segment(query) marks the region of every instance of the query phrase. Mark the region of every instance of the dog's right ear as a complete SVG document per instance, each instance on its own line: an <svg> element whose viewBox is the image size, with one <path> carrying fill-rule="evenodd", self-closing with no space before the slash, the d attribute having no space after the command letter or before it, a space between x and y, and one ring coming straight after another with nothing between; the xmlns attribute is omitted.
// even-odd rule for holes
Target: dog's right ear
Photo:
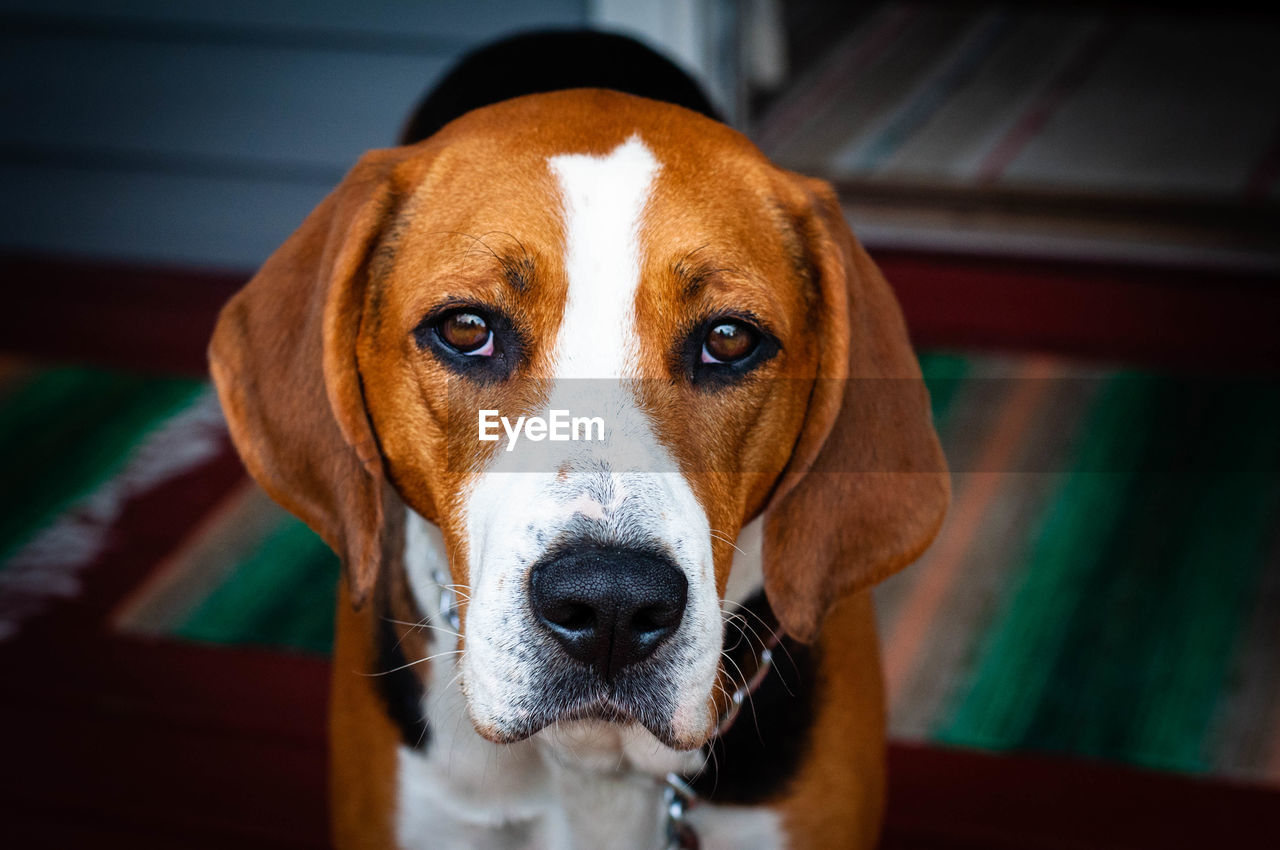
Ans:
<svg viewBox="0 0 1280 850"><path fill-rule="evenodd" d="M915 560L932 541L942 521L951 494L946 462L933 426L928 394L893 290L849 229L835 191L825 182L793 176L806 203L798 221L823 307L814 318L825 323L819 375L812 392L807 417L787 468L765 511L764 574L766 595L780 623L791 636L806 641L817 638L829 608L839 599L864 589Z"/></svg>
<svg viewBox="0 0 1280 850"><path fill-rule="evenodd" d="M343 180L222 310L209 349L211 372L233 440L251 474L271 497L306 522L341 556L354 604L360 604L373 588L386 541L388 501L393 498L364 402L354 353L365 300L369 258L397 205L396 166L406 159L407 148L367 153Z"/></svg>

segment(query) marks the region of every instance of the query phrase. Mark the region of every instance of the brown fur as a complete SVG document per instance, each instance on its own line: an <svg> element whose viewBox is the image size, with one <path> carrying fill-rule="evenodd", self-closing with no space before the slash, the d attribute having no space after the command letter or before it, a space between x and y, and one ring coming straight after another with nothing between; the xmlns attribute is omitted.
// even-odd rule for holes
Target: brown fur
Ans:
<svg viewBox="0 0 1280 850"><path fill-rule="evenodd" d="M343 672L367 664L371 627L368 599L401 539L392 522L406 503L442 529L456 583L469 582L460 495L498 446L477 447L473 417L449 413L495 407L514 417L537 406L553 369L549 347L562 318L568 286L557 189L545 160L563 153L605 154L637 132L662 165L641 230L642 276L636 306L644 384L641 400L717 531L714 549L719 592L724 592L738 530L762 511L765 517L765 589L785 630L820 647L822 684L815 745L781 808L799 846L868 845L875 837L883 793L883 714L870 602L863 589L916 558L937 531L948 497L946 469L929 417L928 401L892 291L845 225L831 187L775 168L740 134L680 108L606 91L580 90L520 98L468 114L417 146L369 153L225 309L210 347L212 370L234 439L250 470L272 496L306 521L343 557L349 586L341 601L333 703L335 827L340 842L386 833L391 821L394 735L369 685ZM524 331L530 345L518 380L480 386L459 380L415 344L412 331L428 311L458 297L500 306ZM727 309L748 310L767 322L782 348L751 380L715 395L700 391L672 374L672 349L690 317Z"/></svg>
<svg viewBox="0 0 1280 850"><path fill-rule="evenodd" d="M394 846L393 815L396 805L397 748L400 742L400 734L389 719L371 674L377 673L374 655L376 625L374 607L367 604L356 610L345 587L339 588L330 708L330 804L335 846L346 848L384 848Z"/></svg>
<svg viewBox="0 0 1280 850"><path fill-rule="evenodd" d="M784 797L775 804L781 813L792 848L800 848L874 847L879 836L885 796L885 707L879 654L870 591L863 591L838 602L827 615L817 646L819 651L818 708L811 731L811 746Z"/></svg>

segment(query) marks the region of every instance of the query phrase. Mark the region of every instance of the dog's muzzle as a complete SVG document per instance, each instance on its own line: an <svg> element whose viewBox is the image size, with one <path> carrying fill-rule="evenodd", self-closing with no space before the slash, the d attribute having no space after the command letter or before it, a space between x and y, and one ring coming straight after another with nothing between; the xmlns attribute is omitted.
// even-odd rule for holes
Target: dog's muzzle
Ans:
<svg viewBox="0 0 1280 850"><path fill-rule="evenodd" d="M684 573L666 556L650 552L617 548L574 549L537 564L530 572L530 599L539 624L553 636L569 657L588 667L605 682L611 681L622 669L650 657L658 647L679 628L686 606L688 587Z"/></svg>

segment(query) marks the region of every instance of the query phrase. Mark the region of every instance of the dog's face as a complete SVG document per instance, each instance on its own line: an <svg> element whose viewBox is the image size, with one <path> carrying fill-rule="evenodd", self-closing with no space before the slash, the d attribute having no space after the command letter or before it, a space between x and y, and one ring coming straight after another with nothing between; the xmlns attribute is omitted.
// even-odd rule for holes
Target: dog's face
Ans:
<svg viewBox="0 0 1280 850"><path fill-rule="evenodd" d="M441 526L455 581L466 587L462 681L477 728L495 740L515 740L567 716L635 717L673 747L692 747L708 733L722 628L720 602L739 529L761 506L802 426L808 387L823 339L811 319L820 305L776 172L723 128L712 141L654 125L584 115L548 122L532 116L515 124L549 127L531 141L511 134L507 119L479 115L455 128L441 164L408 194L378 249L381 257L366 301L378 300L380 321L362 329L357 351L368 411L393 480L407 500ZM510 421L555 411L603 422L594 440L478 440L480 410L495 410Z"/></svg>
<svg viewBox="0 0 1280 850"><path fill-rule="evenodd" d="M698 747L713 730L723 686L721 605L740 529L765 511L765 585L782 625L801 638L814 637L829 602L912 560L934 534L946 499L946 481L919 377L889 291L849 234L826 188L774 167L737 133L679 108L608 92L576 91L523 98L471 113L417 146L368 156L224 313L212 349L214 372L237 443L255 477L343 553L355 599L367 596L394 541L387 529L398 499L438 527L461 598L461 681L476 730L493 741L518 741L554 722L584 718L640 724L677 750ZM560 410L564 439L506 430L521 417L553 421Z"/></svg>

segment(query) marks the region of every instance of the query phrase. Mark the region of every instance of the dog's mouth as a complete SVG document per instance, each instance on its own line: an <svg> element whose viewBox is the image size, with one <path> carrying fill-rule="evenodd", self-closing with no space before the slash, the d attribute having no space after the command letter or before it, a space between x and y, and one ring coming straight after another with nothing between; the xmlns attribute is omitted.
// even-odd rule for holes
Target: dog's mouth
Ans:
<svg viewBox="0 0 1280 850"><path fill-rule="evenodd" d="M493 743L512 744L529 738L549 727L557 727L580 722L594 722L619 726L640 725L665 746L678 750L696 749L703 741L687 740L676 732L671 721L670 711L660 705L661 700L639 694L618 693L616 688L608 691L585 694L549 694L542 698L525 701L500 722L488 723L472 718L478 733Z"/></svg>
<svg viewBox="0 0 1280 850"><path fill-rule="evenodd" d="M635 712L629 708L621 705L611 699L604 698L586 705L568 710L556 717L554 722L560 723L591 720L616 724L626 724L638 722Z"/></svg>

